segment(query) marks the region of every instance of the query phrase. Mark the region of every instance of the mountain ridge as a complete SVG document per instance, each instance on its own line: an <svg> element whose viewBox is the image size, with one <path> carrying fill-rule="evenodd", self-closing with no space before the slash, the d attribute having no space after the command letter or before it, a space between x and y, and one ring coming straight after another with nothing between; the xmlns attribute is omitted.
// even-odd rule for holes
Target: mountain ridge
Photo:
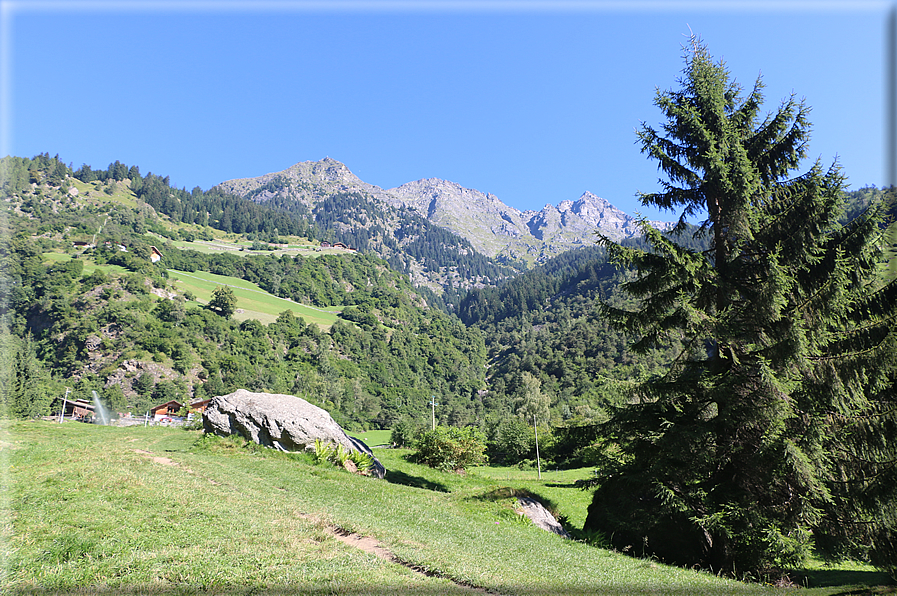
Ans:
<svg viewBox="0 0 897 596"><path fill-rule="evenodd" d="M327 156L323 160L300 162L286 169L257 177L228 180L217 185L224 190L259 203L273 202L282 206L287 202L295 202L311 210L327 198L340 193L359 193L375 201L398 209L407 208L426 220L469 241L475 250L486 256L526 263L529 267L571 249L593 243L597 232L617 241L636 236L639 232L636 218L615 207L608 201L588 191L575 200L563 200L556 206L547 203L541 210L521 211L506 204L493 194L466 188L458 183L438 178L429 178L412 181L387 190L363 181L341 162ZM672 224L665 222L651 222L656 226L667 230Z"/></svg>

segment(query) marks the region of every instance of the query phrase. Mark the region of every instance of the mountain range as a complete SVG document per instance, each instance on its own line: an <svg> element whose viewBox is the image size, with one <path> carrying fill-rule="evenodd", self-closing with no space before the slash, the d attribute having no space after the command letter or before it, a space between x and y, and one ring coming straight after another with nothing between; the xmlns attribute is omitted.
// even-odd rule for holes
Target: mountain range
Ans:
<svg viewBox="0 0 897 596"><path fill-rule="evenodd" d="M637 220L591 192L585 192L575 200L564 200L556 206L548 204L539 211L520 211L503 203L497 196L437 178L424 179L407 183L392 189L384 189L361 180L344 164L329 157L322 160L298 163L284 170L253 178L229 180L218 185L222 190L253 201L311 215L322 203L336 196L354 195L370 201L382 213L390 213L394 209L406 214L411 213L468 241L474 250L485 256L523 268L539 263L571 249L594 244L597 232L618 241L638 235ZM394 234L402 220L393 211L394 217L383 217L378 223ZM361 223L345 214L340 215L344 228ZM664 222L651 222L665 230L672 225Z"/></svg>

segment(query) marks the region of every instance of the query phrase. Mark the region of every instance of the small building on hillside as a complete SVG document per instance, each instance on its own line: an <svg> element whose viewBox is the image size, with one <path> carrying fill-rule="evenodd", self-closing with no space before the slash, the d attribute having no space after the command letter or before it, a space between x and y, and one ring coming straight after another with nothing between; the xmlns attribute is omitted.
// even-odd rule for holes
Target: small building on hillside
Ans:
<svg viewBox="0 0 897 596"><path fill-rule="evenodd" d="M154 246L150 246L151 252L150 256L151 262L155 263L161 260L163 254Z"/></svg>
<svg viewBox="0 0 897 596"><path fill-rule="evenodd" d="M189 403L189 409L200 413L204 412L208 406L211 400L209 398L204 400L196 400Z"/></svg>
<svg viewBox="0 0 897 596"><path fill-rule="evenodd" d="M155 406L150 409L150 413L155 421L159 421L163 418L170 418L177 415L177 414L184 406L180 403L174 400Z"/></svg>
<svg viewBox="0 0 897 596"><path fill-rule="evenodd" d="M93 403L83 399L70 400L66 399L64 402L64 417L79 419L92 418L95 414L95 407Z"/></svg>
<svg viewBox="0 0 897 596"><path fill-rule="evenodd" d="M201 416L207 408L211 400L209 399L198 399L190 402L187 417L187 421L192 421Z"/></svg>

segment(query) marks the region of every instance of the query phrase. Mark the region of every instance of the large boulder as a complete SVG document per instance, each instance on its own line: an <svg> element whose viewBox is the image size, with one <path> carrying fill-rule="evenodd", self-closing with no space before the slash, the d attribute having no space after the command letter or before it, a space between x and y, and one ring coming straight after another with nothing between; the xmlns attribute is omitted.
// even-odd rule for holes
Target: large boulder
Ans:
<svg viewBox="0 0 897 596"><path fill-rule="evenodd" d="M371 474L380 478L385 477L385 468L362 441L349 436L332 418L328 412L298 397L284 394L255 393L240 389L233 393L212 398L203 415L204 432L226 436L238 434L259 444L285 451L300 451L313 448L316 440L340 445L349 450L360 451L372 456L374 463Z"/></svg>

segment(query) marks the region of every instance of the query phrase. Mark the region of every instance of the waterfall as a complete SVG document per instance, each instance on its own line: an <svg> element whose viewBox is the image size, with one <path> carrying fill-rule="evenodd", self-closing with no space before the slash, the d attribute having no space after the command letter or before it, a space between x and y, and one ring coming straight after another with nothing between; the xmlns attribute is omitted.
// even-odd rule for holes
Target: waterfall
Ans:
<svg viewBox="0 0 897 596"><path fill-rule="evenodd" d="M95 417L98 421L99 424L105 425L109 425L109 415L100 401L98 395L96 391L92 391L93 397L93 401L95 408Z"/></svg>

